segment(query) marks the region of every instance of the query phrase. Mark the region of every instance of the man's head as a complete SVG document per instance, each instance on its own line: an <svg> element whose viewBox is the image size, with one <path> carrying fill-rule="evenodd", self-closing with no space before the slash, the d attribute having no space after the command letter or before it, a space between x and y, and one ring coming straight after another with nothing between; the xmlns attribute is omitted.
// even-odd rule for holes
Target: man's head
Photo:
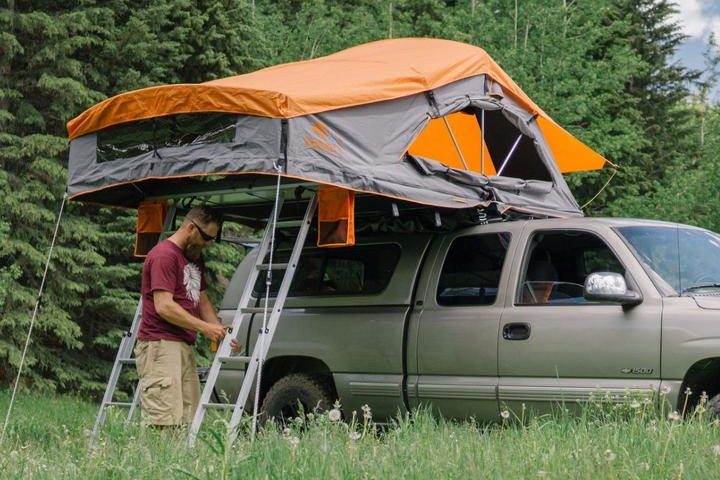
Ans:
<svg viewBox="0 0 720 480"><path fill-rule="evenodd" d="M220 218L218 214L210 208L206 206L195 206L186 215L183 223L176 233L180 246L183 250L186 257L191 260L199 260L202 249L213 241L217 235L220 225Z"/></svg>

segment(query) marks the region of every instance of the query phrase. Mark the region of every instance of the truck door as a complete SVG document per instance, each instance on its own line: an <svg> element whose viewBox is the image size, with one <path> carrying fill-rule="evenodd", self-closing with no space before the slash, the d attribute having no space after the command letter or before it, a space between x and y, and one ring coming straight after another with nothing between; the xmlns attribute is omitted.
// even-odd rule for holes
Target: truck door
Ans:
<svg viewBox="0 0 720 480"><path fill-rule="evenodd" d="M487 225L447 237L430 256L435 261L427 265L415 307L415 316L410 326L408 346L408 396L411 407L426 404L432 405L434 411L447 417L462 418L473 416L479 418L498 418L497 393L497 342L499 322L506 289L501 287L508 282L507 271L511 235L506 225Z"/></svg>
<svg viewBox="0 0 720 480"><path fill-rule="evenodd" d="M616 401L622 401L628 389L648 391L659 386L660 368L661 299L628 249L609 227L600 225L581 229L546 229L530 226L523 232L522 247L513 263L510 291L501 321L498 356L500 381L498 389L501 409L507 407L519 414L524 406L537 412L547 412L561 404L570 409L594 396L602 397L609 392ZM644 301L635 307L588 301L583 298L583 285L587 274L598 271L609 271L623 274L630 289L641 292Z"/></svg>

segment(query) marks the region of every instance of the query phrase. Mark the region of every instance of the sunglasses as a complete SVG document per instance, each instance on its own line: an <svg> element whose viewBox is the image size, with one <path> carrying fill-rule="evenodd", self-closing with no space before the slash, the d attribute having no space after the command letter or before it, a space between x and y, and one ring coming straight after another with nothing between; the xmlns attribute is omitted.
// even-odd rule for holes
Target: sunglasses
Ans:
<svg viewBox="0 0 720 480"><path fill-rule="evenodd" d="M202 238L205 242L209 242L215 239L215 237L207 234L194 220L191 220L191 221L195 227L196 227Z"/></svg>

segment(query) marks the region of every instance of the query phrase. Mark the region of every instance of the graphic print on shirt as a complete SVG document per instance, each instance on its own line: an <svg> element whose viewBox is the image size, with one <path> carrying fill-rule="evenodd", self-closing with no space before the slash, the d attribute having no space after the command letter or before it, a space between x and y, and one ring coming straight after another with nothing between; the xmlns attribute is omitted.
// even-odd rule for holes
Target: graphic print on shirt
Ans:
<svg viewBox="0 0 720 480"><path fill-rule="evenodd" d="M195 306L199 304L201 280L201 273L199 268L194 263L187 263L183 270L184 276L184 280L183 280L186 292L186 298L192 301Z"/></svg>

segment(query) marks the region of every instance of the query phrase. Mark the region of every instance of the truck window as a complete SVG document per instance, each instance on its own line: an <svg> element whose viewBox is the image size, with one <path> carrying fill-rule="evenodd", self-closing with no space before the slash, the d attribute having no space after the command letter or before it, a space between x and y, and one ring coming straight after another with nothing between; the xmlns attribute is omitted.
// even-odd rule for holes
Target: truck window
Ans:
<svg viewBox="0 0 720 480"><path fill-rule="evenodd" d="M471 305L490 305L494 303L497 296L500 277L510 239L510 233L495 233L481 235L463 236L454 240L447 254L438 283L437 298L438 305L450 306Z"/></svg>
<svg viewBox="0 0 720 480"><path fill-rule="evenodd" d="M590 273L601 272L613 272L625 275L625 269L615 255L600 237L590 232L576 231L546 231L535 233L530 242L519 290L517 305L552 304L550 305L594 303L583 298L583 290L585 279Z"/></svg>
<svg viewBox="0 0 720 480"><path fill-rule="evenodd" d="M378 294L387 287L400 257L401 250L398 244L383 244L379 245L363 245L344 248L322 249L308 249L303 251L288 296L364 295ZM266 275L263 271L258 277L254 290L254 297L265 295L265 283ZM276 295L282 280L282 273L275 272L273 276L270 292L272 297ZM287 263L290 252L279 251L274 260L278 263Z"/></svg>

